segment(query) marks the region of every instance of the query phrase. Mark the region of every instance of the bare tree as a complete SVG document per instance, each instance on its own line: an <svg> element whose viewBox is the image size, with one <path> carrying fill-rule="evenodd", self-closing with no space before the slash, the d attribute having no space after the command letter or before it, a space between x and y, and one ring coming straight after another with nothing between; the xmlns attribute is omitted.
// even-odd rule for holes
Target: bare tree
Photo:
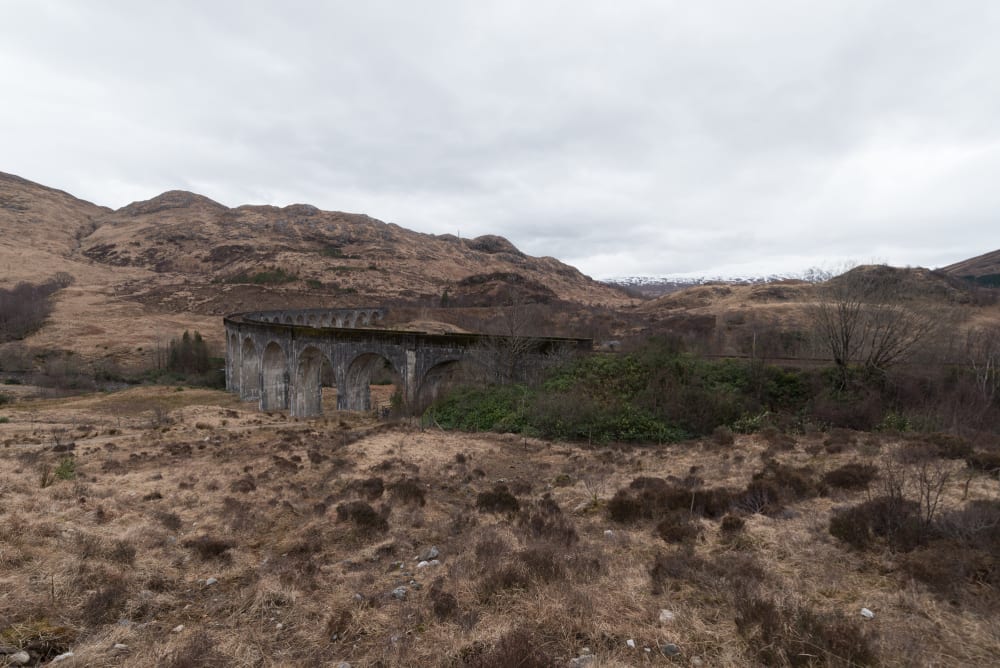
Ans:
<svg viewBox="0 0 1000 668"><path fill-rule="evenodd" d="M498 307L495 318L487 325L489 336L485 337L473 356L477 368L483 380L492 384L511 384L525 379L528 371L528 358L537 347L537 341L530 333L535 324L535 312L523 293L513 288L507 292L503 305Z"/></svg>
<svg viewBox="0 0 1000 668"><path fill-rule="evenodd" d="M968 330L966 342L965 356L972 371L976 387L986 406L992 405L1000 392L1000 327L994 326L983 326Z"/></svg>
<svg viewBox="0 0 1000 668"><path fill-rule="evenodd" d="M818 287L819 299L810 312L819 342L841 372L845 383L850 365L856 364L872 371L883 371L904 360L941 326L943 313L941 308L926 300L922 301L906 294L898 275L889 267L858 267Z"/></svg>

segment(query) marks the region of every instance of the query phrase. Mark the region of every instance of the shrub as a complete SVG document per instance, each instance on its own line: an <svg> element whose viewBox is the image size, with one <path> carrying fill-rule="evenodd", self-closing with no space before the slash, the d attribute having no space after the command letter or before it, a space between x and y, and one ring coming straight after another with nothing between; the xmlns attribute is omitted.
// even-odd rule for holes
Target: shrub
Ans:
<svg viewBox="0 0 1000 668"><path fill-rule="evenodd" d="M340 504L336 508L338 519L342 521L350 521L362 534L385 533L389 529L387 518L378 512L370 505L363 501L358 500Z"/></svg>
<svg viewBox="0 0 1000 668"><path fill-rule="evenodd" d="M772 426L768 426L761 430L760 434L769 445L776 450L781 451L786 451L793 450L796 445L796 440L791 436Z"/></svg>
<svg viewBox="0 0 1000 668"><path fill-rule="evenodd" d="M546 493L533 509L522 511L519 520L519 524L526 529L530 537L537 539L547 539L566 546L574 545L579 538L576 530L571 521L561 512L558 504Z"/></svg>
<svg viewBox="0 0 1000 668"><path fill-rule="evenodd" d="M720 530L725 533L732 534L743 530L745 526L745 520L742 516L730 513L724 516L720 524Z"/></svg>
<svg viewBox="0 0 1000 668"><path fill-rule="evenodd" d="M678 582L692 578L694 572L701 571L706 567L703 560L696 556L690 546L686 546L682 550L666 553L658 553L648 571L651 583L651 590L654 595L661 595L665 590L666 586L672 581Z"/></svg>
<svg viewBox="0 0 1000 668"><path fill-rule="evenodd" d="M701 527L692 521L691 513L684 511L671 511L658 523L655 530L660 538L669 543L682 543L692 541L700 535Z"/></svg>
<svg viewBox="0 0 1000 668"><path fill-rule="evenodd" d="M54 471L54 476L61 480L73 480L76 476L76 465L75 458L71 456L62 458Z"/></svg>
<svg viewBox="0 0 1000 668"><path fill-rule="evenodd" d="M772 600L743 590L737 593L735 603L735 619L737 630L748 642L755 662L768 666L826 665L851 667L878 664L878 658L875 649L873 636L865 631L859 622L838 615L818 613L803 607L783 607Z"/></svg>
<svg viewBox="0 0 1000 668"><path fill-rule="evenodd" d="M862 503L856 506L833 512L828 531L836 538L858 549L865 549L871 546L876 538L885 539L891 548L898 551L909 551L933 538L933 528L919 520L920 507L918 503L893 496L882 496Z"/></svg>
<svg viewBox="0 0 1000 668"><path fill-rule="evenodd" d="M525 629L515 629L505 634L488 650L465 658L464 665L474 668L507 668L513 666L520 668L546 668L556 665L556 659L544 648L547 644L545 640L537 635L537 632Z"/></svg>
<svg viewBox="0 0 1000 668"><path fill-rule="evenodd" d="M608 504L609 519L620 522L632 522L642 519L661 519L671 511L684 510L708 518L719 518L729 510L734 499L734 494L731 490L723 488L693 489L683 485L672 484L660 478L640 477L633 480L629 487L618 490Z"/></svg>
<svg viewBox="0 0 1000 668"><path fill-rule="evenodd" d="M136 546L126 540L115 540L112 546L108 553L108 558L113 561L123 565L133 565L137 552Z"/></svg>
<svg viewBox="0 0 1000 668"><path fill-rule="evenodd" d="M443 620L454 618L457 614L458 610L458 602L454 594L444 590L444 579L439 576L431 585L429 592L432 604L432 610L437 618Z"/></svg>
<svg viewBox="0 0 1000 668"><path fill-rule="evenodd" d="M182 520L178 514L171 512L157 512L154 517L166 528L173 531L179 530L182 526Z"/></svg>
<svg viewBox="0 0 1000 668"><path fill-rule="evenodd" d="M424 487L417 478L403 478L389 485L389 490L393 498L404 503L417 505L422 507L426 503Z"/></svg>
<svg viewBox="0 0 1000 668"><path fill-rule="evenodd" d="M115 621L124 609L127 599L128 589L123 579L116 578L102 586L91 594L84 600L81 611L82 617L88 625L96 625Z"/></svg>
<svg viewBox="0 0 1000 668"><path fill-rule="evenodd" d="M548 543L538 543L520 551L517 555L518 559L532 578L538 579L544 582L552 582L565 578L566 570L563 564L564 558L564 551Z"/></svg>
<svg viewBox="0 0 1000 668"><path fill-rule="evenodd" d="M498 482L491 491L482 492L477 495L476 507L481 512L504 513L516 513L521 508L518 500L509 490L506 485Z"/></svg>
<svg viewBox="0 0 1000 668"><path fill-rule="evenodd" d="M924 441L934 448L935 453L938 457L950 459L964 459L973 454L972 446L967 440L959 436L938 432L925 435Z"/></svg>
<svg viewBox="0 0 1000 668"><path fill-rule="evenodd" d="M825 473L822 479L825 484L831 487L849 490L856 490L867 489L872 481L878 476L878 469L874 465L851 462Z"/></svg>
<svg viewBox="0 0 1000 668"><path fill-rule="evenodd" d="M252 475L248 474L231 482L229 488L231 492L238 493L249 493L256 490L256 484Z"/></svg>
<svg viewBox="0 0 1000 668"><path fill-rule="evenodd" d="M477 590L479 600L484 603L488 603L501 593L513 590L525 590L529 588L531 583L530 577L521 563L506 563L495 569L490 571L480 580Z"/></svg>
<svg viewBox="0 0 1000 668"><path fill-rule="evenodd" d="M732 445L735 441L735 437L732 429L725 426L716 426L712 433L712 440L716 445L723 446Z"/></svg>
<svg viewBox="0 0 1000 668"><path fill-rule="evenodd" d="M994 451L975 451L965 459L969 468L982 471L993 474L1000 470L1000 452Z"/></svg>
<svg viewBox="0 0 1000 668"><path fill-rule="evenodd" d="M231 560L231 556L228 552L236 545L231 541L216 538L206 535L201 536L183 541L182 545L187 548L192 549L203 561L212 560L227 561Z"/></svg>
<svg viewBox="0 0 1000 668"><path fill-rule="evenodd" d="M371 477L366 479L354 482L351 486L357 489L359 493L370 500L374 500L380 498L383 494L385 489L382 477Z"/></svg>

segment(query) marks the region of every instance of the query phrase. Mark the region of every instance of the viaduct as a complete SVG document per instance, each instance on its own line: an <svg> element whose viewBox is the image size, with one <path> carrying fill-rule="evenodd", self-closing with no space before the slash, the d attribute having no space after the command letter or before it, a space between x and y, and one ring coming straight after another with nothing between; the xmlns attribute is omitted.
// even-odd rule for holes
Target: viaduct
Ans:
<svg viewBox="0 0 1000 668"><path fill-rule="evenodd" d="M296 418L322 415L322 383L324 371L331 372L337 391L337 409L342 410L370 410L369 386L373 373L383 367L391 368L399 377L405 405L410 411L424 406L434 399L440 381L452 375L456 368L506 340L479 334L438 334L375 328L387 313L384 308L353 308L349 309L312 309L253 312L230 315L224 318L226 341L226 386L244 401L256 401L262 411L287 410ZM590 339L533 338L521 341L525 364L538 363L542 357L557 351L590 351L592 343Z"/></svg>

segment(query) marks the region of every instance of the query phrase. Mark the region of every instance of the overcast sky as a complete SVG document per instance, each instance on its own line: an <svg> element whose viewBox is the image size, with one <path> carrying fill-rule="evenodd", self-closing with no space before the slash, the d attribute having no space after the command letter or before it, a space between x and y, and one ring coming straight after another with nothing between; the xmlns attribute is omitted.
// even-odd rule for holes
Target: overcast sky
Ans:
<svg viewBox="0 0 1000 668"><path fill-rule="evenodd" d="M114 208L173 189L193 190L227 205L310 203L324 209L360 212L419 231L471 235L501 234L532 255L554 255L593 276L790 272L852 260L938 266L1000 248L1000 7L996 0L570 1L219 1L0 0L0 169Z"/></svg>

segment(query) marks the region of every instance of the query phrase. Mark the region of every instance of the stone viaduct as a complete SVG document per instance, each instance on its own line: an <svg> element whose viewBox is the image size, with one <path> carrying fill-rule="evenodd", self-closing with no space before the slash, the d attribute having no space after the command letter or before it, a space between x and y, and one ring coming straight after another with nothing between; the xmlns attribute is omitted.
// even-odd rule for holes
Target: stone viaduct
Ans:
<svg viewBox="0 0 1000 668"><path fill-rule="evenodd" d="M224 318L226 338L226 386L244 401L257 401L262 411L289 409L292 416L310 417L322 414L322 382L325 367L337 390L337 409L342 410L370 410L369 386L373 373L383 367L391 368L399 377L405 405L410 411L424 406L434 399L439 381L450 376L458 366L497 341L496 337L478 334L439 334L374 328L387 312L380 308L284 310L235 314ZM526 357L529 363L555 351L590 351L592 343L589 339L531 338Z"/></svg>

